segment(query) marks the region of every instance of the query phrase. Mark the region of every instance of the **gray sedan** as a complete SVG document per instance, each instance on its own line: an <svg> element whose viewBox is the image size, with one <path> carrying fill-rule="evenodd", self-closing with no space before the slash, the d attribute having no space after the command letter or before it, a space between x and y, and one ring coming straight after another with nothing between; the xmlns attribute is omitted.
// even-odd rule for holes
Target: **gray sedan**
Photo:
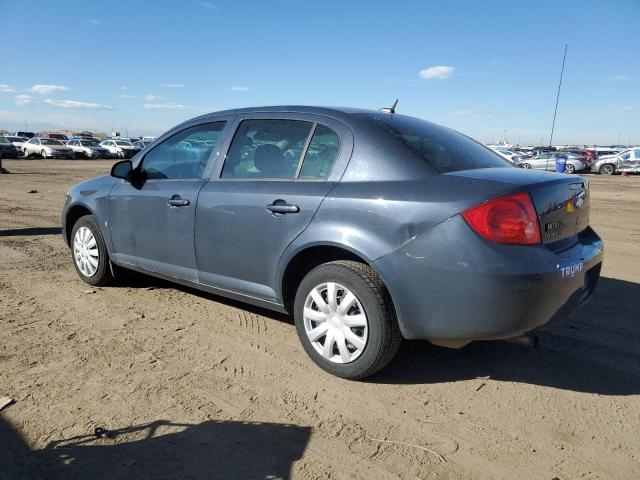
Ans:
<svg viewBox="0 0 640 480"><path fill-rule="evenodd" d="M292 313L300 341L310 358L324 370L345 378L363 378L383 368L396 353L402 338L426 339L439 346L460 347L471 341L516 337L555 318L563 318L591 296L599 276L602 259L602 241L589 225L589 182L581 177L518 169L476 141L451 130L386 109L382 111L287 106L232 110L201 116L176 126L132 159L115 163L110 174L80 183L69 191L62 212L63 235L70 248L72 261L80 278L91 285L104 285L117 279L123 270L134 270L273 310Z"/></svg>
<svg viewBox="0 0 640 480"><path fill-rule="evenodd" d="M531 169L555 171L556 167L556 159L555 161L556 152L547 152L541 154L534 158L523 159L515 162L516 166L527 169ZM572 174L587 169L587 163L579 156L564 152L560 152L567 156L565 171L565 173Z"/></svg>

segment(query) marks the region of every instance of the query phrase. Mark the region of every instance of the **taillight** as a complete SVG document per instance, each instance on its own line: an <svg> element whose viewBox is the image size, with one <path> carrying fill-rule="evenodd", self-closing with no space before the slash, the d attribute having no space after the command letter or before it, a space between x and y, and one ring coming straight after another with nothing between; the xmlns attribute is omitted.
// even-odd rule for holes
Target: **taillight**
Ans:
<svg viewBox="0 0 640 480"><path fill-rule="evenodd" d="M528 193L524 192L497 198L466 210L461 215L473 230L488 240L505 244L528 245L539 244L541 240L539 224L532 201Z"/></svg>

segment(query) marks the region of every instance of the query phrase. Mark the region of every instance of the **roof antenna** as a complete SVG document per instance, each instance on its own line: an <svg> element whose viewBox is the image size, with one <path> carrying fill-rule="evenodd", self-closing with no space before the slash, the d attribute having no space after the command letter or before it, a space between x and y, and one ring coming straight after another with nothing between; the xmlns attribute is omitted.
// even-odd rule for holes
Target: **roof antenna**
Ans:
<svg viewBox="0 0 640 480"><path fill-rule="evenodd" d="M395 114L395 109L398 103L398 99L396 99L392 106L390 108L388 107L384 107L380 109L381 112L391 114Z"/></svg>

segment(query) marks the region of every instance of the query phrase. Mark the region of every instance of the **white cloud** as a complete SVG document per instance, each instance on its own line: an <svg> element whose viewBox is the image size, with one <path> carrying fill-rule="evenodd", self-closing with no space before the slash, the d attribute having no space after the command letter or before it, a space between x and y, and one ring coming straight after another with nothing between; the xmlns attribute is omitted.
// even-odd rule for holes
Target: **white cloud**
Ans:
<svg viewBox="0 0 640 480"><path fill-rule="evenodd" d="M33 97L29 95L23 94L15 96L16 104L19 106L24 106L33 102Z"/></svg>
<svg viewBox="0 0 640 480"><path fill-rule="evenodd" d="M158 96L151 95L147 95L143 98L148 101L153 101L162 100L165 98Z"/></svg>
<svg viewBox="0 0 640 480"><path fill-rule="evenodd" d="M120 89L123 90L127 90L127 87L125 86L121 86Z"/></svg>
<svg viewBox="0 0 640 480"><path fill-rule="evenodd" d="M40 95L52 94L51 93L62 91L67 91L71 90L68 87L59 85L49 85L38 84L31 86L27 91Z"/></svg>
<svg viewBox="0 0 640 480"><path fill-rule="evenodd" d="M617 74L619 75L615 75L608 77L609 80L620 81L629 80L631 77L629 75L623 74Z"/></svg>
<svg viewBox="0 0 640 480"><path fill-rule="evenodd" d="M87 102L71 100L57 100L47 99L43 101L46 105L54 108L69 109L82 109L99 110L112 109L111 106L99 104L91 102Z"/></svg>
<svg viewBox="0 0 640 480"><path fill-rule="evenodd" d="M145 109L149 109L170 110L178 110L191 109L193 108L182 104L168 103L163 104L144 104L143 107Z"/></svg>
<svg viewBox="0 0 640 480"><path fill-rule="evenodd" d="M135 98L137 96L133 95L126 94L123 94L119 95L120 98L127 99Z"/></svg>
<svg viewBox="0 0 640 480"><path fill-rule="evenodd" d="M196 4L211 11L216 10L216 6L213 4L209 2L205 1L197 1Z"/></svg>
<svg viewBox="0 0 640 480"><path fill-rule="evenodd" d="M14 90L10 85L4 84L0 84L0 92L6 93L10 93L14 92Z"/></svg>
<svg viewBox="0 0 640 480"><path fill-rule="evenodd" d="M95 25L99 25L101 23L98 20L94 19L89 19L88 21L91 23Z"/></svg>
<svg viewBox="0 0 640 480"><path fill-rule="evenodd" d="M447 79L452 76L456 69L452 66L434 66L420 70L419 74L420 78L429 80L430 79L436 79L443 80Z"/></svg>
<svg viewBox="0 0 640 480"><path fill-rule="evenodd" d="M161 87L170 88L185 88L185 85L180 83L164 83L166 84L161 84Z"/></svg>
<svg viewBox="0 0 640 480"><path fill-rule="evenodd" d="M231 86L230 85L229 90L239 92L245 92L249 90L249 88L245 86L241 86L237 85L239 86Z"/></svg>

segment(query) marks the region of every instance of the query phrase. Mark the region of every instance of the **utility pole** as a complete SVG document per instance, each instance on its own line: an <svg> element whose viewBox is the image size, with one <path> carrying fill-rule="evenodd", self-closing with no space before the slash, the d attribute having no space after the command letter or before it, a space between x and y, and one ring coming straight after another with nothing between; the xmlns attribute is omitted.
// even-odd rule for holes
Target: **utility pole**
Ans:
<svg viewBox="0 0 640 480"><path fill-rule="evenodd" d="M568 46L569 45L565 44L564 54L563 59L560 78L558 88L553 119L549 145L551 148L552 144L554 131L556 118L559 99L561 88L562 82L565 63L567 50Z"/></svg>

